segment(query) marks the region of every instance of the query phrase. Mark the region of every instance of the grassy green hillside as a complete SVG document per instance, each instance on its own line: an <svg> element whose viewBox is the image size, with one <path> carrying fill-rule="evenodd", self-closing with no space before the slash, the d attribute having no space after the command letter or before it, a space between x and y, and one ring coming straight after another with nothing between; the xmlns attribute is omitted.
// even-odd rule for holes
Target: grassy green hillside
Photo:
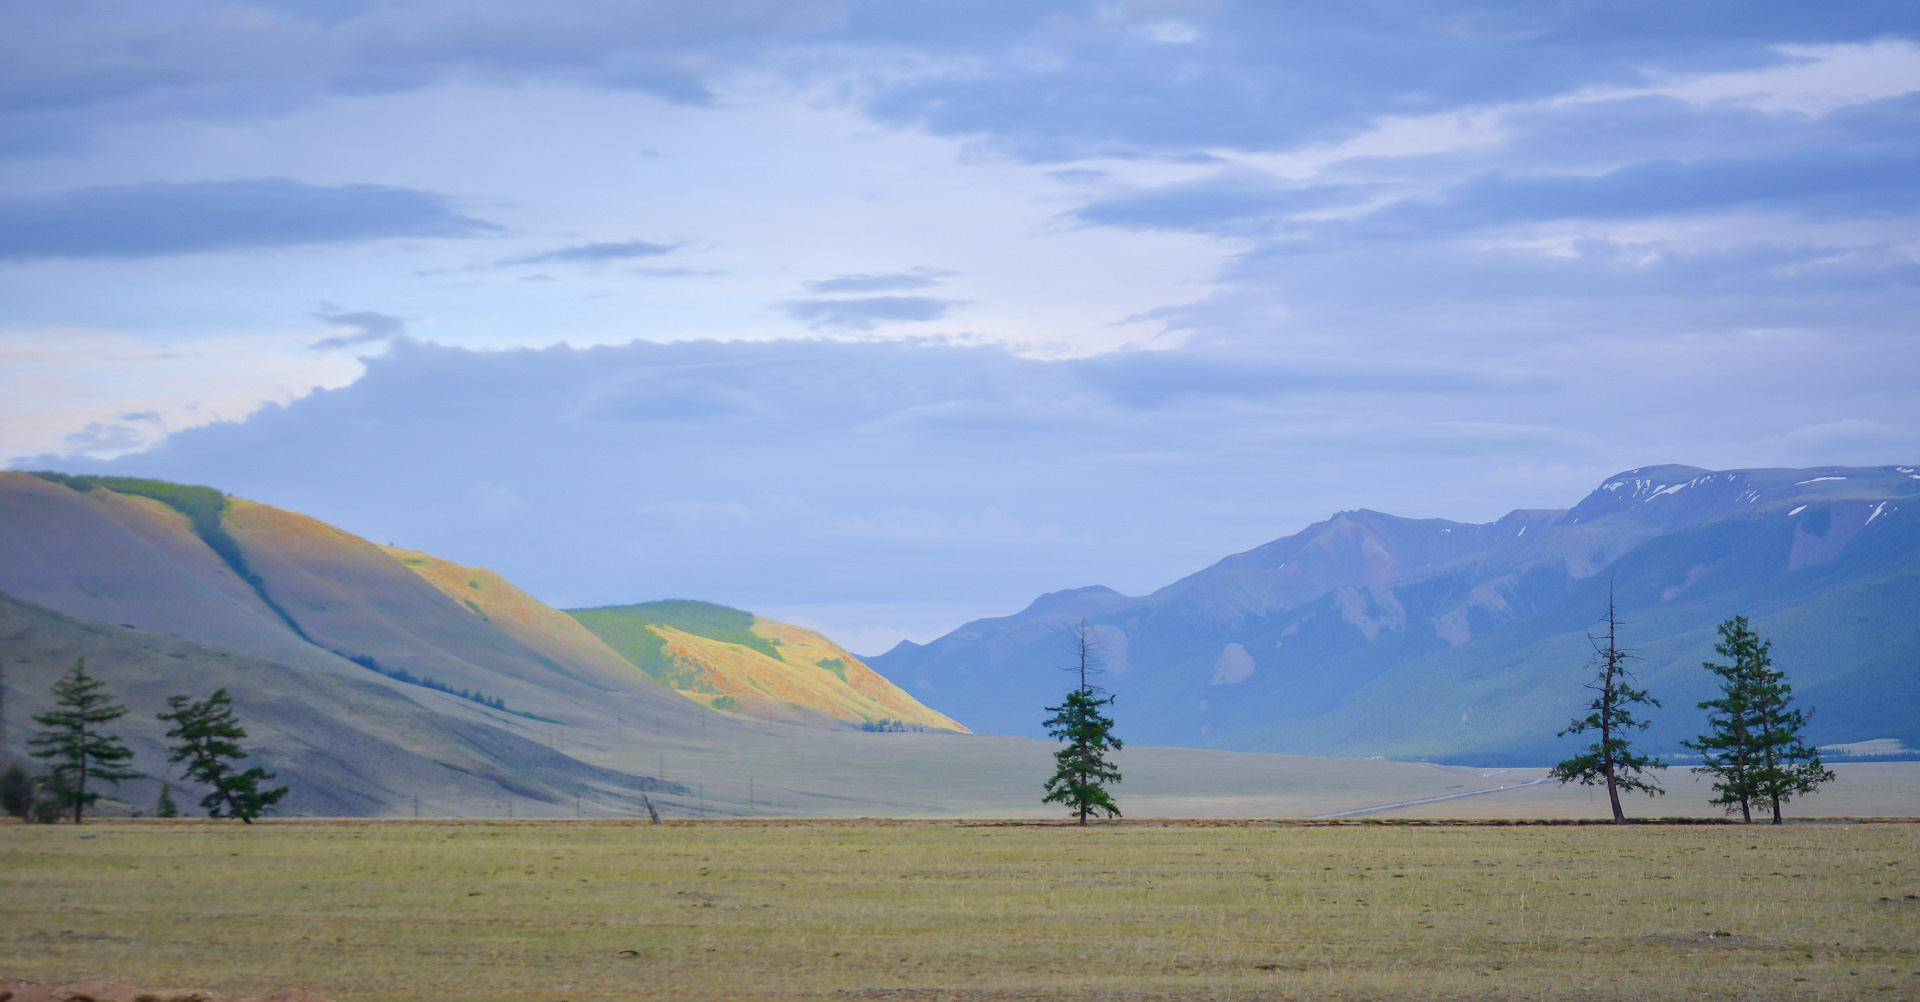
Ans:
<svg viewBox="0 0 1920 1002"><path fill-rule="evenodd" d="M930 710L867 667L862 661L817 633L717 604L686 600L667 600L641 604L572 610L575 619L635 665L673 689L714 709L758 716L851 724L855 726L966 731L958 722Z"/></svg>

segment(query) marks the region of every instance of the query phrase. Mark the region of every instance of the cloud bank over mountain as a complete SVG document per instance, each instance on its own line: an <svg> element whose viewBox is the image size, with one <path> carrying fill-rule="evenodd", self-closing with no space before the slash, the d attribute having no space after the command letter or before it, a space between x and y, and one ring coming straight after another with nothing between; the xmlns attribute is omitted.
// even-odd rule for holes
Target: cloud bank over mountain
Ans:
<svg viewBox="0 0 1920 1002"><path fill-rule="evenodd" d="M1873 428L1808 433L1809 415L1783 403L1770 426L1734 426L1716 416L1756 389L1785 400L1786 383L1629 372L1628 363L1573 357L1571 369L1515 376L1450 366L1441 359L1332 366L1193 349L1039 361L997 347L829 341L631 343L623 346L476 351L399 338L353 384L262 409L248 419L178 432L157 448L109 462L45 456L25 464L164 476L298 507L377 540L430 550L506 573L552 603L574 606L668 597L704 597L836 629L868 652L990 610L1011 611L1032 593L1098 581L1138 591L1335 510L1367 506L1416 514L1491 517L1504 497L1541 507L1564 506L1620 457L1671 452L1674 423L1690 428L1689 453L1754 456L1784 465L1885 449ZM1669 401L1656 416L1642 413L1654 395Z"/></svg>
<svg viewBox="0 0 1920 1002"><path fill-rule="evenodd" d="M1144 585L1355 504L1472 520L1513 504L1565 505L1599 475L1661 461L1716 467L1911 462L1920 452L1911 318L1920 306L1920 16L1910 4L1410 3L1368 8L1167 0L891 4L865 0L601 4L166 2L0 9L0 457L97 461L159 448L132 464L258 492L374 533L408 518L334 486L343 470L406 472L404 448L431 449L439 477L424 494L530 518L559 459L622 473L659 546L714 553L768 546L821 566L819 579L782 593L677 556L686 589L729 602L883 602L952 576L951 595L1024 595L1093 580ZM475 563L509 559L516 535L471 529L475 542L417 540ZM907 536L946 556L907 572L908 548L825 549L863 534ZM307 472L264 473L321 441ZM334 414L381 427L386 438L324 425ZM651 598L583 583L581 600ZM597 499L554 519L629 511ZM997 541L964 559L960 539Z"/></svg>

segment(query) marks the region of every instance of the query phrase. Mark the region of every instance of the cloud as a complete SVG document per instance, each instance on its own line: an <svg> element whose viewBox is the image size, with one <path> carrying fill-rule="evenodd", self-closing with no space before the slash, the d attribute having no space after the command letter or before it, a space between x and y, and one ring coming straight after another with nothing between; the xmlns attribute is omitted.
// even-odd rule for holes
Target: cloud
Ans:
<svg viewBox="0 0 1920 1002"><path fill-rule="evenodd" d="M870 107L882 120L916 124L941 134L982 137L1029 159L1049 161L1128 151L1282 150L1359 135L1384 117L1428 115L1476 107L1537 101L1589 89L1645 86L1652 80L1790 66L1802 60L1779 46L1870 42L1890 35L1913 38L1920 16L1896 3L1867 3L1827 20L1785 4L1742 5L1720 0L1678 14L1670 7L1575 2L1520 13L1464 11L1449 3L1407 3L1358 15L1346 8L1227 2L1184 13L1178 20L1194 35L1182 44L1158 44L1152 37L1161 15L1117 16L1066 3L956 33L947 45L921 40L924 47L952 57L925 74L898 76L875 87Z"/></svg>
<svg viewBox="0 0 1920 1002"><path fill-rule="evenodd" d="M1265 229L1265 224L1290 214L1360 201L1378 186L1341 184L1284 186L1274 177L1249 176L1242 172L1191 182L1165 186L1092 202L1072 212L1071 217L1083 223L1137 229L1158 229L1218 233Z"/></svg>
<svg viewBox="0 0 1920 1002"><path fill-rule="evenodd" d="M1141 589L1350 506L1466 519L1567 502L1602 472L1668 461L1712 466L1913 459L1920 437L1911 318L1920 312L1920 52L1913 4L1506 4L1290 5L1228 0L848 0L503 4L494 0L247 6L174 0L144 6L0 5L0 149L9 150L0 257L69 259L0 270L0 299L27 333L0 330L0 432L12 454L69 449L102 456L171 438L113 468L215 483L511 573L551 598L615 601L676 593L751 602L1000 601L1094 581ZM867 343L931 332L1018 349ZM301 244L342 244L326 253L177 255ZM130 181L297 176L299 181L132 185ZM373 310L320 307L321 332L296 306L324 296ZM411 316L467 349L405 337ZM700 234L695 251L634 234ZM125 331L86 343L44 331ZM810 327L819 341L763 340Z"/></svg>
<svg viewBox="0 0 1920 1002"><path fill-rule="evenodd" d="M331 326L352 328L354 333L327 338L314 342L310 347L315 350L332 350L359 344L383 342L406 336L406 325L416 319L389 315L371 311L342 312L332 305L323 303L320 311L312 315Z"/></svg>
<svg viewBox="0 0 1920 1002"><path fill-rule="evenodd" d="M0 422L0 460L42 453L104 457L145 449L176 431L222 420L240 420L267 401L289 401L320 387L353 383L364 371L360 361L308 350L308 338L292 334L221 335L188 341L156 342L118 331L80 328L49 328L0 325L0 401L6 401L6 419Z"/></svg>
<svg viewBox="0 0 1920 1002"><path fill-rule="evenodd" d="M906 322L924 322L942 319L952 309L963 304L958 301L926 297L877 296L851 299L808 299L788 302L782 307L787 314L817 330L841 332L873 330L883 325Z"/></svg>
<svg viewBox="0 0 1920 1002"><path fill-rule="evenodd" d="M1823 150L1769 157L1705 158L1689 162L1661 160L1630 164L1594 177L1486 175L1450 189L1433 199L1403 202L1363 218L1353 225L1360 231L1402 237L1412 234L1429 239L1448 232L1516 223L1564 219L1616 220L1667 217L1748 208L1781 211L1816 218L1853 218L1876 215L1908 215L1920 208L1920 192L1910 180L1920 174L1920 152Z"/></svg>
<svg viewBox="0 0 1920 1002"><path fill-rule="evenodd" d="M1513 470L1621 470L1668 460L1715 467L1811 464L1820 450L1840 447L1848 461L1907 462L1920 446L1920 405L1908 387L1914 348L1886 338L1720 336L1619 341L1606 315L1582 345L1537 346L1523 321L1477 345L1454 337L1333 373L1290 357L1296 349L1194 348L1045 361L991 348L857 341L686 342L478 351L397 339L351 384L264 407L247 418L178 431L152 450L108 462L37 456L16 465L129 473L211 484L264 501L288 504L354 532L493 567L552 602L591 604L690 594L745 606L877 601L1024 604L1034 594L1093 581L1137 593L1340 510L1363 506L1412 517L1493 518L1510 508L1568 506L1601 475L1514 477ZM86 442L109 452L114 431L101 427ZM1827 416L1844 393L1849 419Z"/></svg>
<svg viewBox="0 0 1920 1002"><path fill-rule="evenodd" d="M555 0L537 10L495 0L231 5L201 0L170 0L152 5L44 8L0 5L0 146L27 153L82 147L100 126L129 119L245 118L275 115L337 95L388 94L418 90L455 77L496 79L507 83L558 82L646 92L693 105L712 100L709 78L735 66L730 57L784 41L823 37L846 17L843 4L822 0L772 4L759 0L713 0L693 5L664 0L608 4L587 0Z"/></svg>
<svg viewBox="0 0 1920 1002"><path fill-rule="evenodd" d="M67 257L141 257L350 242L399 237L464 237L496 231L497 226L460 214L445 195L380 185L360 184L324 187L286 179L256 179L218 182L160 183L80 188L54 194L0 197L0 259Z"/></svg>
<svg viewBox="0 0 1920 1002"><path fill-rule="evenodd" d="M682 244L662 244L636 239L622 242L599 242L576 245L501 261L501 265L520 265L557 262L567 263L621 261L666 255L679 248Z"/></svg>
<svg viewBox="0 0 1920 1002"><path fill-rule="evenodd" d="M954 272L923 266L902 272L842 274L829 279L810 281L803 284L807 291L818 294L859 293L912 290L931 287L954 275Z"/></svg>
<svg viewBox="0 0 1920 1002"><path fill-rule="evenodd" d="M65 437L64 445L73 453L114 455L133 451L151 442L152 435L125 423L90 422L86 427Z"/></svg>
<svg viewBox="0 0 1920 1002"><path fill-rule="evenodd" d="M1910 4L1866 1L1818 16L1787 3L1717 0L1686 8L1577 1L1525 12L1424 0L1368 11L1266 3L1114 4L1074 1L896 4L880 0L714 0L694 5L657 0L616 4L560 0L533 9L491 0L233 7L190 0L141 7L0 5L0 136L21 150L75 147L100 125L130 119L270 116L335 95L387 94L425 89L461 78L641 91L690 105L708 104L727 79L768 72L805 85L851 82L880 119L988 141L1043 159L1124 150L1184 153L1215 147L1272 150L1359 133L1381 116L1421 114L1718 72L1729 76L1803 64L1820 47L1914 37L1919 26Z"/></svg>

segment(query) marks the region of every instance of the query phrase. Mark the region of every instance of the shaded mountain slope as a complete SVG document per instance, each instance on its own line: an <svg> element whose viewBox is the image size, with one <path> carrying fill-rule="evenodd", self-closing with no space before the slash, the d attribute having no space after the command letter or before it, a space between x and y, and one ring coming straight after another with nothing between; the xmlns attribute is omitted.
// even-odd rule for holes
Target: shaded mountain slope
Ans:
<svg viewBox="0 0 1920 1002"><path fill-rule="evenodd" d="M0 592L72 615L159 632L184 632L197 640L299 666L350 668L341 659L294 634L260 595L194 533L185 517L156 500L103 490L79 491L27 474L0 473Z"/></svg>
<svg viewBox="0 0 1920 1002"><path fill-rule="evenodd" d="M1117 716L1131 740L1295 752L1436 757L1452 761L1542 760L1565 744L1551 739L1579 703L1579 681L1588 653L1584 635L1604 600L1605 581L1616 581L1670 708L1651 737L1671 748L1697 724L1694 706L1708 680L1697 667L1718 620L1742 611L1770 630L1810 703L1822 707L1814 732L1824 741L1856 741L1907 734L1890 722L1920 688L1920 646L1900 609L1906 564L1920 547L1905 529L1919 515L1920 475L1908 468L1712 471L1667 465L1612 477L1570 510L1515 512L1485 526L1400 518L1367 511L1343 513L1298 534L1232 557L1140 599L1094 588L1049 596L1015 617L972 623L926 646L903 644L871 663L936 706L984 730L1036 735L1041 707L1058 698L1066 635L1083 615L1108 651ZM1078 603L1071 616L1047 611Z"/></svg>
<svg viewBox="0 0 1920 1002"><path fill-rule="evenodd" d="M670 600L643 604L572 610L570 614L620 655L677 692L714 709L770 719L848 723L862 726L967 731L952 719L926 708L846 651L814 631L757 617L737 609L701 602Z"/></svg>
<svg viewBox="0 0 1920 1002"><path fill-rule="evenodd" d="M640 793L679 793L678 786L580 762L491 720L467 701L427 689L398 687L366 671L347 676L303 669L169 635L82 620L0 595L0 648L6 656L6 716L16 740L33 715L51 709L50 682L81 658L131 712L113 726L136 752L136 764L154 775L108 792L145 806L154 802L163 774L165 724L155 718L171 695L184 692L199 698L225 687L248 731L249 762L277 771L290 789L283 813L333 815L384 814L423 799L430 811L503 804L507 795L524 798L522 805L570 803L576 796L611 808L635 810Z"/></svg>
<svg viewBox="0 0 1920 1002"><path fill-rule="evenodd" d="M1812 503L1796 517L1764 511L1714 520L1641 545L1609 569L1630 637L1641 650L1635 673L1664 704L1646 738L1653 747L1674 750L1703 726L1696 702L1712 695L1713 679L1698 666L1714 657L1715 624L1734 614L1748 614L1762 634L1773 638L1776 663L1788 669L1802 704L1818 708L1808 733L1821 744L1895 737L1908 747L1920 747L1920 627L1912 613L1920 606L1920 520L1883 518L1863 524L1821 564L1792 567L1797 539L1804 558L1809 520L1845 527L1857 502L1841 501L1821 511ZM1590 652L1585 636L1610 582L1594 575L1547 613L1461 647L1391 666L1332 714L1298 727L1272 725L1225 744L1247 747L1305 744L1340 752L1502 763L1544 760L1567 745L1553 736L1574 713Z"/></svg>

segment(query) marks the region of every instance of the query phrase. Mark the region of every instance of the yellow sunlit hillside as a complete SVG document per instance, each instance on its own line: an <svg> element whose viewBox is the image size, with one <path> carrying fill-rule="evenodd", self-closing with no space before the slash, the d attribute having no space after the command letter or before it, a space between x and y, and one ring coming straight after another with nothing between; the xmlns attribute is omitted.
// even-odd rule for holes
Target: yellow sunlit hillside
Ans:
<svg viewBox="0 0 1920 1002"><path fill-rule="evenodd" d="M527 646L563 664L629 677L643 671L686 697L723 712L787 721L965 731L966 727L926 707L818 632L716 606L709 607L741 622L731 636L670 615L653 614L640 621L598 609L577 617L548 606L489 569L464 566L417 550L387 546L386 552L460 605ZM618 609L658 609L657 604Z"/></svg>

